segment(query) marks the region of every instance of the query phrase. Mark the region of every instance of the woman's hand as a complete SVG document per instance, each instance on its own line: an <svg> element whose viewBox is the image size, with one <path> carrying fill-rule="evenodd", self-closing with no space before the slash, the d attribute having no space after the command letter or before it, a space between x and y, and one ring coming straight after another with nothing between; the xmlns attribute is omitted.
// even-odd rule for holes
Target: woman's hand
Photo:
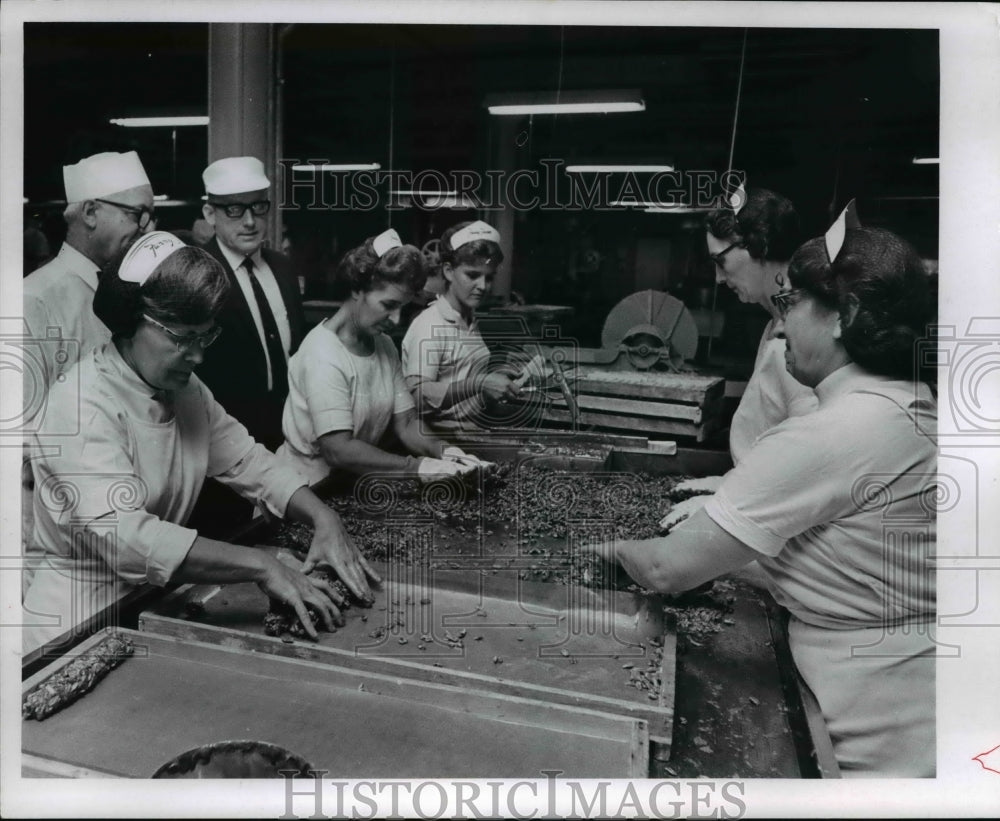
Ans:
<svg viewBox="0 0 1000 821"><path fill-rule="evenodd" d="M441 457L443 460L453 462L459 465L465 470L490 467L492 463L484 461L473 455L465 452L457 446L449 445L443 449Z"/></svg>
<svg viewBox="0 0 1000 821"><path fill-rule="evenodd" d="M271 554L263 554L264 558L263 576L257 582L262 591L272 598L282 603L293 607L305 630L313 640L318 639L318 632L309 615L306 604L310 605L320 616L326 629L331 632L335 627L343 624L343 617L334 602L343 603L328 582L318 577L309 577L301 570L291 567Z"/></svg>
<svg viewBox="0 0 1000 821"><path fill-rule="evenodd" d="M497 402L504 402L517 397L519 392L510 376L494 371L486 376L483 380L480 387L481 392L486 399Z"/></svg>
<svg viewBox="0 0 1000 821"><path fill-rule="evenodd" d="M381 578L370 566L343 525L342 521L335 511L326 508L313 519L314 534L303 568L307 574L321 562L329 565L337 574L340 579L359 600L371 602L374 598L368 583L368 579L380 584Z"/></svg>
<svg viewBox="0 0 1000 821"><path fill-rule="evenodd" d="M425 457L419 460L417 470L417 476L420 481L425 483L454 476L459 476L472 469L455 461Z"/></svg>

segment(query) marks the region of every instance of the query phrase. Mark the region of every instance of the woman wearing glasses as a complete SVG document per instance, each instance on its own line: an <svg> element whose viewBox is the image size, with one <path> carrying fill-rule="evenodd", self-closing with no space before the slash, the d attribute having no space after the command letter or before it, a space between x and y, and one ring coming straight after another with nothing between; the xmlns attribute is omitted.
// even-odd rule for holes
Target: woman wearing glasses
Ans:
<svg viewBox="0 0 1000 821"><path fill-rule="evenodd" d="M37 647L110 605L142 583L256 581L265 593L295 607L311 635L316 635L304 605L315 607L328 629L339 616L333 590L303 573L321 560L331 565L356 596L370 595L366 576L375 577L335 514L224 411L193 372L219 334L215 318L230 289L223 268L203 250L186 246L165 231L144 235L105 269L95 296L94 312L110 328L113 340L80 360L75 375L52 388L45 431L35 436L32 451L36 480L34 543L44 550L44 560L35 573L23 601L32 625L24 629L26 651ZM267 506L274 514L310 523L317 531L303 569L290 569L269 553L205 538L185 526L206 477L214 477L245 497Z"/></svg>
<svg viewBox="0 0 1000 821"><path fill-rule="evenodd" d="M787 342L786 367L792 377L818 394L818 409L811 414L786 419L760 436L702 509L664 538L617 543L614 556L637 583L662 592L684 591L755 560L767 574L774 597L790 612L789 635L795 664L820 704L843 775L932 776L935 768L934 643L929 631L935 619L935 587L932 560L935 550L936 404L928 374L921 370L917 347L934 317L936 297L916 252L887 230L848 229L840 250L820 238L808 242L791 257L785 289L775 297L776 333Z"/></svg>
<svg viewBox="0 0 1000 821"><path fill-rule="evenodd" d="M818 403L812 390L794 380L786 371L784 361L785 342L774 334L778 315L770 300L785 282L790 257L800 242L799 221L792 202L780 194L764 189L752 189L748 192L741 189L734 196L730 207L715 210L706 215L706 239L709 256L715 267L716 281L729 287L743 303L757 305L768 312L770 319L761 337L752 372L730 425L729 447L734 464L738 463L760 435L784 419L812 412ZM700 507L706 500L705 495L697 495L674 506L660 524L667 531ZM708 493L717 488L720 476L686 481L675 487L675 493Z"/></svg>

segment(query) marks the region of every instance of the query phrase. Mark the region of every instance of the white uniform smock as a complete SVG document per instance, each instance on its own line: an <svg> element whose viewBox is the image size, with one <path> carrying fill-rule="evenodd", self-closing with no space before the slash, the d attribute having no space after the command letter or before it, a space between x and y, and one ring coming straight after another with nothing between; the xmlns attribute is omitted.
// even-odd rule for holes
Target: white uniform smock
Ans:
<svg viewBox="0 0 1000 821"><path fill-rule="evenodd" d="M871 375L851 363L828 376L816 389L820 407L810 415L791 418L766 432L725 479L704 510L720 527L760 554L758 562L767 574L776 600L791 612L790 639L795 664L820 703L843 774L931 776L935 767L935 700L933 643L928 634L936 612L935 579L931 560L935 550L936 404L927 386Z"/></svg>
<svg viewBox="0 0 1000 821"><path fill-rule="evenodd" d="M39 434L34 442L36 479L34 540L45 553L25 595L24 649L36 648L144 583L165 586L186 556L198 534L185 526L206 476L214 477L244 496L265 504L276 515L283 516L290 498L304 483L295 473L286 469L214 400L208 388L193 375L184 389L158 392L143 381L122 358L114 344L109 342L79 362L80 396L72 388L76 380L52 386L49 413L59 415L61 431L74 424L79 433L63 436Z"/></svg>
<svg viewBox="0 0 1000 821"><path fill-rule="evenodd" d="M47 341L36 345L38 373L32 371L30 376L40 382L39 387L44 388L55 382L60 372L65 372L85 355L111 339L110 331L93 313L93 301L98 282L99 266L65 242L55 258L26 277L23 282L23 314L31 339Z"/></svg>
<svg viewBox="0 0 1000 821"><path fill-rule="evenodd" d="M442 294L414 319L404 337L402 345L402 365L406 383L417 399L419 415L434 428L448 430L475 428L484 408L482 400L478 393L447 408L442 408L444 397L451 385L471 377L486 377L491 354L474 321L468 325Z"/></svg>
<svg viewBox="0 0 1000 821"><path fill-rule="evenodd" d="M818 400L814 391L797 381L787 371L784 354L786 349L785 340L774 336L774 322L773 318L765 328L758 349L752 373L731 422L729 444L733 463L737 465L763 433L788 418L813 412L818 406Z"/></svg>
<svg viewBox="0 0 1000 821"><path fill-rule="evenodd" d="M399 356L391 339L383 334L374 335L374 353L362 357L348 350L336 334L322 323L309 332L289 364L289 394L284 407L282 425L285 441L277 453L282 463L294 469L310 484L325 478L331 470L320 451L320 436L337 431L350 431L354 438L376 446L390 426L393 415L413 409L414 401L403 379Z"/></svg>

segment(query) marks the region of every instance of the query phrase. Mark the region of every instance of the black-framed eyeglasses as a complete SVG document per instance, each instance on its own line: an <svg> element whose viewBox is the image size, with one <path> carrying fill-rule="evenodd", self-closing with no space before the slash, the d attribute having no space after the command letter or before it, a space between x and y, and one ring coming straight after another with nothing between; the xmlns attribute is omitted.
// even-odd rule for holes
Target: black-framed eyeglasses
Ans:
<svg viewBox="0 0 1000 821"><path fill-rule="evenodd" d="M799 295L803 290L799 288L789 290L780 292L771 296L771 301L777 311L779 318L784 319L787 315L791 307L798 302Z"/></svg>
<svg viewBox="0 0 1000 821"><path fill-rule="evenodd" d="M725 257L732 249L742 246L740 241L736 241L721 251L715 254L709 254L709 257L716 266L723 269L725 262Z"/></svg>
<svg viewBox="0 0 1000 821"><path fill-rule="evenodd" d="M222 203L209 200L208 204L215 208L222 210L229 219L241 219L249 208L253 215L259 217L267 215L270 209L271 203L269 200L262 200L249 203Z"/></svg>
<svg viewBox="0 0 1000 821"><path fill-rule="evenodd" d="M95 201L113 206L135 217L140 230L145 230L149 224L154 215L152 209L145 206L134 206L105 199L95 198Z"/></svg>
<svg viewBox="0 0 1000 821"><path fill-rule="evenodd" d="M223 328L216 326L202 334L182 335L176 333L148 315L142 314L143 318L160 329L172 340L179 351L185 353L190 353L198 344L203 351L213 344L221 334Z"/></svg>

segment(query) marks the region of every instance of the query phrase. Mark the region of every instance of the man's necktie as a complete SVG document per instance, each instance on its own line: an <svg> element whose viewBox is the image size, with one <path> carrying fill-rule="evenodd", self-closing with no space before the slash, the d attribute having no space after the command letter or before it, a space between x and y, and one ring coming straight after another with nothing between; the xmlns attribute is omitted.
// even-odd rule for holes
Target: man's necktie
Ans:
<svg viewBox="0 0 1000 821"><path fill-rule="evenodd" d="M248 272L253 293L256 300L261 319L271 367L273 391L283 395L287 393L287 365L277 324L265 294L255 272L252 260L247 256L242 264Z"/></svg>

